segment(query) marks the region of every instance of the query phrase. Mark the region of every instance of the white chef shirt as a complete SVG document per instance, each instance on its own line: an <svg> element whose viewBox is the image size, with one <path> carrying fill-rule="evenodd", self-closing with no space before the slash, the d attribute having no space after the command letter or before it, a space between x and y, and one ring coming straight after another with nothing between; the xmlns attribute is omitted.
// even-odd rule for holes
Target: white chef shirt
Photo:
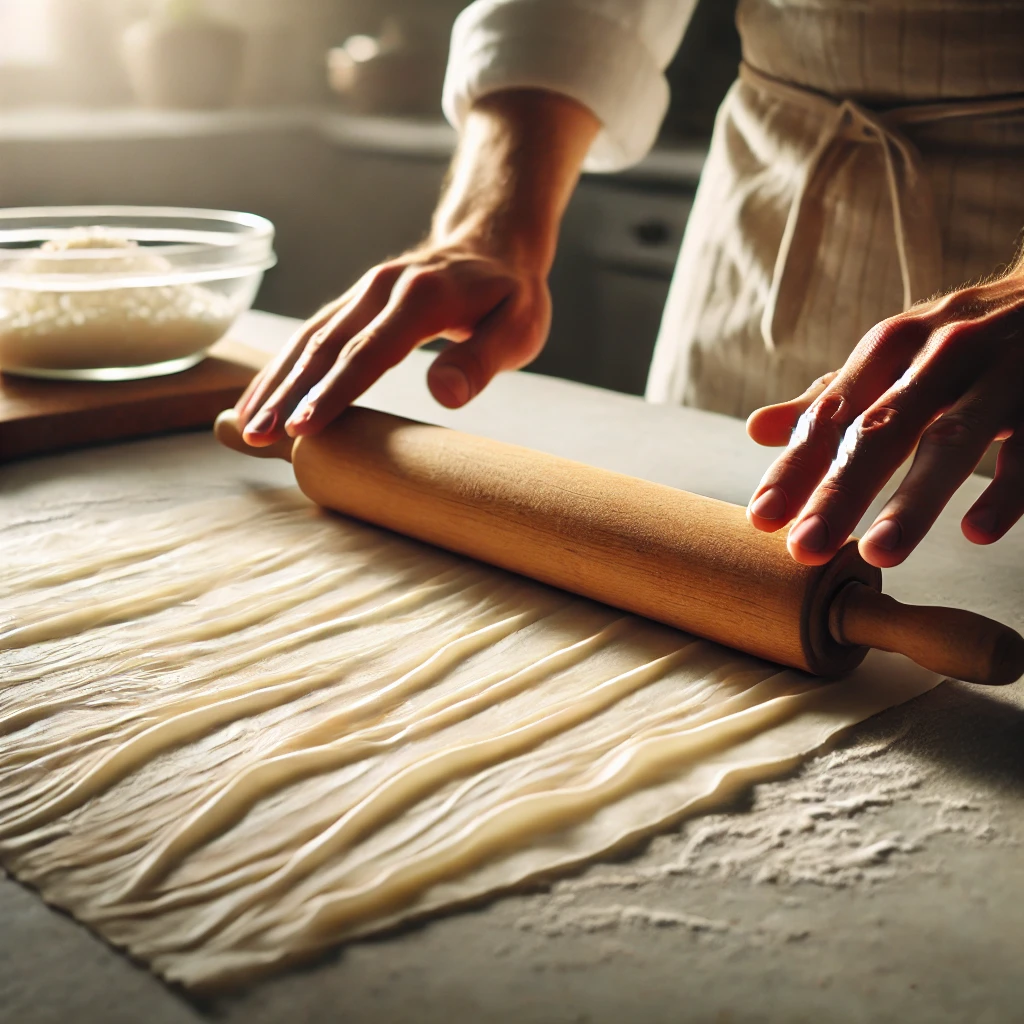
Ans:
<svg viewBox="0 0 1024 1024"><path fill-rule="evenodd" d="M669 104L669 89L664 72L679 46L698 0L475 0L455 21L443 96L443 111L453 126L460 129L473 103L483 95L510 88L540 88L568 96L590 109L603 125L590 150L584 166L589 171L616 171L639 161L652 147Z"/></svg>

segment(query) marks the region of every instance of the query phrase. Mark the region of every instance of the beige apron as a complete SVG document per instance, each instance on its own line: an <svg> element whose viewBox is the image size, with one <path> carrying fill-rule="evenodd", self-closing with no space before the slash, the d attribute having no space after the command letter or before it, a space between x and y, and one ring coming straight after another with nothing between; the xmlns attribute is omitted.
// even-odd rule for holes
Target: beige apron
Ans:
<svg viewBox="0 0 1024 1024"><path fill-rule="evenodd" d="M1024 0L740 0L737 18L745 55L739 78L723 102L671 289L648 381L647 398L742 416L764 404L793 397L823 373L840 366L865 331L922 298L996 273L1014 259L1024 228Z"/></svg>

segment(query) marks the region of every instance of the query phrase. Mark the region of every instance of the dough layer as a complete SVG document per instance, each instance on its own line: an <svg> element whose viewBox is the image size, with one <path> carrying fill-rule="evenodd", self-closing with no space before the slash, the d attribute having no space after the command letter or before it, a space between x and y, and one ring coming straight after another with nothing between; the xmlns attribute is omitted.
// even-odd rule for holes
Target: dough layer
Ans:
<svg viewBox="0 0 1024 1024"><path fill-rule="evenodd" d="M831 685L314 509L296 492L258 492L152 515L89 523L81 513L73 530L0 533L0 805L0 861L11 873L167 978L191 987L224 986L352 939L583 863L726 799L738 788L789 769L842 729L934 686L938 679L898 658L874 653L849 679Z"/></svg>

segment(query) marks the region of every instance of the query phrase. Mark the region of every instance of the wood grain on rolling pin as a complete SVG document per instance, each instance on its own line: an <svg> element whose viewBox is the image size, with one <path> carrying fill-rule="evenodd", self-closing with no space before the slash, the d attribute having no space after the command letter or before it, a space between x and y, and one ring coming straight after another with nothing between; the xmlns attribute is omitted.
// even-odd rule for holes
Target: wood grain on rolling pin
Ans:
<svg viewBox="0 0 1024 1024"><path fill-rule="evenodd" d="M878 590L881 577L849 544L827 567L809 567L796 563L786 551L784 536L754 532L740 507L538 452L354 407L319 437L299 439L292 454L297 481L304 492L317 503L407 535L748 652L764 658L829 676L850 669L864 657L865 648L837 644L828 633L828 602L844 581L859 580Z"/></svg>

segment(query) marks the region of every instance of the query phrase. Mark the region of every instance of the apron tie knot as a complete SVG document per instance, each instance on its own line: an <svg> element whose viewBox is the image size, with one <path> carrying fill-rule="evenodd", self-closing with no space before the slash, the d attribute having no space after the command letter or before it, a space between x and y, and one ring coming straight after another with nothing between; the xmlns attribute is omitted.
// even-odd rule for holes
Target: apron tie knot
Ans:
<svg viewBox="0 0 1024 1024"><path fill-rule="evenodd" d="M745 64L740 67L742 80L824 116L816 144L801 166L799 180L789 210L761 322L762 337L769 351L793 336L801 314L807 285L815 266L826 215L825 196L836 169L848 157L848 145L878 145L884 162L888 196L893 218L895 246L901 274L904 310L941 287L942 243L931 190L918 150L895 124L900 112L877 113L851 100L836 100L769 77Z"/></svg>

